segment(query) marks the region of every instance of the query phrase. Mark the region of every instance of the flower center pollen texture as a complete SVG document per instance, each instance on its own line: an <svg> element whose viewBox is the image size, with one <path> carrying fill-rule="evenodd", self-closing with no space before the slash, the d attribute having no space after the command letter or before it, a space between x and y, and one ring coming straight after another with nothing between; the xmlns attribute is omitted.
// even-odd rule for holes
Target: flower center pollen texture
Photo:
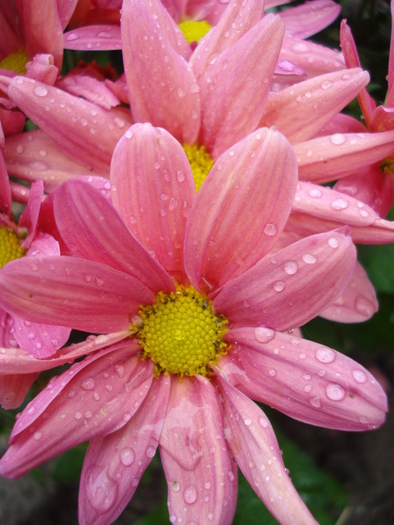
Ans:
<svg viewBox="0 0 394 525"><path fill-rule="evenodd" d="M4 265L13 260L24 256L26 252L21 246L20 239L16 233L10 228L2 226L0 226L0 267L1 269Z"/></svg>

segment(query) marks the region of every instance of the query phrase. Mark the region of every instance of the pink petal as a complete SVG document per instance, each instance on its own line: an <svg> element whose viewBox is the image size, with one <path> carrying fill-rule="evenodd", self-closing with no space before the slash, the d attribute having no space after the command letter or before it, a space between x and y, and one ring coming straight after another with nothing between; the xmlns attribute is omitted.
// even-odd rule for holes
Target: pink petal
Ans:
<svg viewBox="0 0 394 525"><path fill-rule="evenodd" d="M77 70L75 72L71 72L67 75L59 79L56 86L67 92L77 96L81 96L90 101L108 110L116 106L120 105L120 101L111 90L107 87L105 83L91 76L83 71Z"/></svg>
<svg viewBox="0 0 394 525"><path fill-rule="evenodd" d="M122 14L122 24L123 58L126 76L129 89L131 110L134 120L138 122L150 122L156 126L160 126L166 129L177 139L182 142L195 143L200 125L200 105L198 88L194 74L186 62L173 47L166 34L158 24L146 7L143 0L130 0L123 3ZM152 36L146 38L147 34Z"/></svg>
<svg viewBox="0 0 394 525"><path fill-rule="evenodd" d="M362 266L357 261L354 272L347 286L341 296L337 298L335 302L326 309L320 315L324 318L344 323L363 322L371 318L373 314L377 312L379 306L374 288Z"/></svg>
<svg viewBox="0 0 394 525"><path fill-rule="evenodd" d="M290 232L294 231L304 236L326 231L345 225L351 226L351 235L354 242L370 244L382 244L394 242L394 224L390 221L383 220L367 205L351 196L335 191L328 187L323 187L301 181L298 186L291 215L286 225L286 230Z"/></svg>
<svg viewBox="0 0 394 525"><path fill-rule="evenodd" d="M46 324L32 323L13 315L14 325L14 336L19 346L32 356L39 359L50 357L60 348L66 343L70 335L71 329L66 327Z"/></svg>
<svg viewBox="0 0 394 525"><path fill-rule="evenodd" d="M172 381L169 403L160 441L160 455L168 486L168 505L171 523L174 523L181 518L185 523L212 524L224 524L231 523L235 511L237 486L237 467L231 460L224 437L222 417L217 395L211 383L199 375L192 380L184 377L182 381Z"/></svg>
<svg viewBox="0 0 394 525"><path fill-rule="evenodd" d="M220 360L220 368L230 383L247 395L276 409L296 419L315 425L343 430L360 431L378 427L383 423L387 409L387 400L384 391L368 371L350 358L322 345L286 334L263 328L246 327L230 331L227 338L233 345L234 351Z"/></svg>
<svg viewBox="0 0 394 525"><path fill-rule="evenodd" d="M300 179L321 183L336 180L352 173L356 173L360 169L380 161L392 154L394 145L394 130L380 133L349 133L345 134L337 133L330 136L321 137L297 144L293 147L298 161Z"/></svg>
<svg viewBox="0 0 394 525"><path fill-rule="evenodd" d="M272 256L266 257L246 273L226 284L218 293L213 301L215 311L226 316L234 327L249 325L266 326L281 331L300 326L310 320L337 299L344 289L352 275L356 259L356 250L350 238L334 231L305 238L291 245Z"/></svg>
<svg viewBox="0 0 394 525"><path fill-rule="evenodd" d="M309 37L325 28L333 22L339 15L341 8L337 3L330 0L317 0L305 3L281 12L279 14L286 25L286 30L291 36L295 36L302 39Z"/></svg>
<svg viewBox="0 0 394 525"><path fill-rule="evenodd" d="M61 91L55 88L24 77L15 77L12 81L9 88L9 96L30 119L53 139L64 151L77 160L90 165L101 173L108 173L113 150L117 142L123 134L129 122L123 117L119 117L117 112L107 111L90 102Z"/></svg>
<svg viewBox="0 0 394 525"><path fill-rule="evenodd" d="M129 421L148 392L153 376L153 364L138 357L130 357L128 343L122 348L115 350L109 349L76 364L67 372L55 379L31 402L27 406L15 424L10 440L11 445L0 462L0 471L2 475L14 478L19 477L36 466L78 444L121 428Z"/></svg>
<svg viewBox="0 0 394 525"><path fill-rule="evenodd" d="M0 52L1 60L11 53L18 51L22 43L21 27L13 4L5 2L0 11L0 25L2 29L0 36Z"/></svg>
<svg viewBox="0 0 394 525"><path fill-rule="evenodd" d="M32 60L26 66L26 77L39 81L52 86L54 85L59 75L59 70L54 64L54 60L52 55L48 54L42 54L38 55L35 55Z"/></svg>
<svg viewBox="0 0 394 525"><path fill-rule="evenodd" d="M178 142L166 130L153 128L150 124L139 124L130 128L119 142L114 152L111 168L112 197L114 205L133 234L148 251L153 255L169 274L181 282L184 280L183 259L183 241L187 214L195 197L195 188L190 166L185 154Z"/></svg>
<svg viewBox="0 0 394 525"><path fill-rule="evenodd" d="M132 235L112 205L98 190L88 183L76 180L72 180L63 184L54 194L54 214L59 233L74 255L81 258L99 262L131 275L140 281L155 294L161 291L169 293L174 289L172 280L165 271L148 253L145 249Z"/></svg>
<svg viewBox="0 0 394 525"><path fill-rule="evenodd" d="M275 125L288 139L292 143L302 142L311 138L336 114L350 102L369 81L369 73L356 69L333 72L303 81L279 92L271 94L265 112L259 125L264 126ZM294 118L295 114L299 118Z"/></svg>
<svg viewBox="0 0 394 525"><path fill-rule="evenodd" d="M24 127L25 121L25 116L18 111L12 111L0 108L0 122L4 132L4 135L7 136L13 135L13 134L22 132ZM2 148L4 147L4 144L1 144Z"/></svg>
<svg viewBox="0 0 394 525"><path fill-rule="evenodd" d="M1 307L13 314L31 322L54 324L96 333L117 331L127 329L138 311L141 304L150 304L154 302L154 294L139 281L131 276L94 261L88 261L66 256L46 257L31 258L25 257L8 263L0 272Z"/></svg>
<svg viewBox="0 0 394 525"><path fill-rule="evenodd" d="M19 226L27 228L28 232L28 235L22 244L23 248L29 248L33 240L36 236L39 217L44 191L43 183L41 179L39 179L32 184L30 190L27 204L20 217ZM56 251L56 255L59 255L59 251Z"/></svg>
<svg viewBox="0 0 394 525"><path fill-rule="evenodd" d="M370 120L370 131L388 131L393 130L394 126L394 108L390 107L385 107L380 104L374 111Z"/></svg>
<svg viewBox="0 0 394 525"><path fill-rule="evenodd" d="M230 49L260 21L264 16L264 3L258 0L252 0L244 5L240 4L236 1L230 0L227 7L215 26L207 34L196 48L189 62L192 67L197 79L201 77L212 62L222 53ZM204 19L205 17L197 19Z"/></svg>
<svg viewBox="0 0 394 525"><path fill-rule="evenodd" d="M199 142L205 145L215 159L231 146L259 127L259 122L263 114L267 100L272 77L277 61L284 32L284 28L279 18L272 15L268 15L251 29L229 49L223 52L214 59L210 56L210 61L199 80L202 118ZM261 48L267 51L261 54Z"/></svg>
<svg viewBox="0 0 394 525"><path fill-rule="evenodd" d="M78 2L78 0L70 0L67 2L57 1L58 14L61 24L63 30L66 28L70 20Z"/></svg>
<svg viewBox="0 0 394 525"><path fill-rule="evenodd" d="M333 134L338 133L367 133L368 130L366 128L360 121L355 118L345 114L338 113L328 122L323 126L315 136L318 137L322 137Z"/></svg>
<svg viewBox="0 0 394 525"><path fill-rule="evenodd" d="M0 375L0 403L4 410L16 409L21 405L30 389L31 386L37 377L38 373L26 374L19 374L12 375Z"/></svg>
<svg viewBox="0 0 394 525"><path fill-rule="evenodd" d="M170 381L168 377L162 376L153 380L151 387L141 406L131 420L127 424L117 431L108 435L94 438L90 443L85 458L81 476L79 498L79 524L84 525L106 525L113 522L124 509L134 494L143 473L156 452L167 407L169 393Z"/></svg>
<svg viewBox="0 0 394 525"><path fill-rule="evenodd" d="M64 48L69 49L83 51L94 51L117 50L122 48L121 34L119 25L109 24L89 25L73 29L64 34Z"/></svg>
<svg viewBox="0 0 394 525"><path fill-rule="evenodd" d="M5 162L4 161L3 153L0 149L0 212L4 213L8 216L10 215L12 202L11 197L11 190L10 185L9 178Z"/></svg>
<svg viewBox="0 0 394 525"><path fill-rule="evenodd" d="M281 453L273 430L267 418L258 406L234 388L217 373L218 380L222 393L227 443L233 454L236 462L251 486L272 514L282 525L289 524L317 524L292 484L281 457Z"/></svg>
<svg viewBox="0 0 394 525"><path fill-rule="evenodd" d="M296 186L297 174L293 152L285 138L275 130L262 129L255 132L226 152L218 159L200 190L189 214L185 242L185 266L188 277L193 286L200 288L202 279L209 288L220 286L229 280L246 271L272 249L286 222Z"/></svg>

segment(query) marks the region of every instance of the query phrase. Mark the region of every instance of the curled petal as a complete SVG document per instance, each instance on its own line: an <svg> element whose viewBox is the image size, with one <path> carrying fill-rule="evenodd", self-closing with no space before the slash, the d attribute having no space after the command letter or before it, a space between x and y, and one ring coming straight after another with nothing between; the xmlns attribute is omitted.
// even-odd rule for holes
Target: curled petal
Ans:
<svg viewBox="0 0 394 525"><path fill-rule="evenodd" d="M0 405L6 410L18 408L21 404L29 391L31 386L37 377L38 373L23 374L19 373L12 375L0 375Z"/></svg>
<svg viewBox="0 0 394 525"><path fill-rule="evenodd" d="M281 12L280 15L286 25L286 30L290 35L299 37L304 39L322 30L334 21L339 15L341 8L337 3L330 0L316 0L314 1L305 3Z"/></svg>

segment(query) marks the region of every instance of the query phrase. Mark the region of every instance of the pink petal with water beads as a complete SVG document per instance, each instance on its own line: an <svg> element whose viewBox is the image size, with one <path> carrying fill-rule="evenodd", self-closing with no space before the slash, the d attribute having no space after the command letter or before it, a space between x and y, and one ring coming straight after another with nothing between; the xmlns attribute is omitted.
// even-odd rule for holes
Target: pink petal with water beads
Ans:
<svg viewBox="0 0 394 525"><path fill-rule="evenodd" d="M158 444L167 407L170 383L170 376L162 376L153 380L151 387L140 408L127 424L117 431L105 436L100 436L91 440L86 454L81 475L79 497L79 524L84 525L106 525L113 522L124 509L134 494L143 473L155 454Z"/></svg>
<svg viewBox="0 0 394 525"><path fill-rule="evenodd" d="M191 144L196 141L200 123L200 108L199 89L193 72L188 64L173 47L165 32L156 22L142 0L124 2L122 10L122 22L123 60L130 96L130 102L133 119L138 122L150 122L156 126L160 126L166 129L179 141Z"/></svg>
<svg viewBox="0 0 394 525"><path fill-rule="evenodd" d="M211 56L209 63L199 80L202 120L198 142L205 145L212 157L216 159L228 148L256 129L263 114L267 101L272 77L276 64L285 28L279 18L272 15L268 15L253 27L229 49L218 55ZM267 53L261 53L261 49L265 49Z"/></svg>
<svg viewBox="0 0 394 525"><path fill-rule="evenodd" d="M2 151L0 149L0 212L3 213L7 216L9 216L11 212L11 208L12 204L10 183L8 174Z"/></svg>
<svg viewBox="0 0 394 525"><path fill-rule="evenodd" d="M26 257L12 261L2 268L0 275L0 306L13 314L31 322L61 325L93 333L109 333L127 329L141 306L153 303L155 295L138 280L129 275L100 263L68 256L50 257L46 256L37 258Z"/></svg>
<svg viewBox="0 0 394 525"><path fill-rule="evenodd" d="M367 133L368 131L366 127L360 121L355 118L345 114L338 113L328 122L316 133L315 137L324 137L328 135L332 135L336 133Z"/></svg>
<svg viewBox="0 0 394 525"><path fill-rule="evenodd" d="M83 70L78 69L62 77L57 82L57 87L71 94L82 97L108 110L116 106L120 105L120 101L113 91L109 89L104 82L93 77Z"/></svg>
<svg viewBox="0 0 394 525"><path fill-rule="evenodd" d="M14 336L19 346L32 356L39 359L51 357L60 348L66 343L70 335L71 329L67 327L29 322L14 315L13 317L14 323Z"/></svg>
<svg viewBox="0 0 394 525"><path fill-rule="evenodd" d="M237 468L230 458L223 432L222 416L217 395L213 386L208 380L200 376L190 379L184 377L182 381L172 381L167 413L160 439L160 455L168 486L168 505L171 524L181 519L188 523L209 524L227 524L232 522L236 504L237 484Z"/></svg>
<svg viewBox="0 0 394 525"><path fill-rule="evenodd" d="M117 50L122 48L121 32L119 25L111 24L94 24L72 29L64 34L64 48L69 49L83 51L94 51Z"/></svg>
<svg viewBox="0 0 394 525"><path fill-rule="evenodd" d="M0 404L4 410L16 409L21 405L35 380L38 376L37 372L32 374L0 375Z"/></svg>
<svg viewBox="0 0 394 525"><path fill-rule="evenodd" d="M140 405L148 392L153 378L153 364L138 357L130 357L129 343L123 343L123 348L116 349L110 348L85 359L81 362L73 365L69 370L51 381L45 390L29 403L15 424L10 440L11 445L0 462L0 471L3 476L17 478L36 466L78 444L122 428L137 410L134 404Z"/></svg>
<svg viewBox="0 0 394 525"><path fill-rule="evenodd" d="M230 331L226 337L232 345L232 351L219 362L223 374L231 384L253 399L264 403L300 421L329 428L352 431L362 431L378 427L384 422L387 409L387 398L382 388L368 371L350 358L320 344L262 327L246 327Z"/></svg>
<svg viewBox="0 0 394 525"><path fill-rule="evenodd" d="M293 198L297 179L297 169L292 149L286 139L273 128L257 130L225 153L218 159L201 188L190 212L186 228L185 245L185 267L189 280L196 288L221 286L234 277L246 271L270 251L275 244L286 222Z"/></svg>
<svg viewBox="0 0 394 525"><path fill-rule="evenodd" d="M338 192L330 188L303 182L299 182L293 206L292 212L286 225L288 232L295 231L304 236L336 228L346 224L351 227L351 236L354 242L369 244L382 244L394 242L394 226L393 222L381 219L375 211L361 201L349 195Z"/></svg>
<svg viewBox="0 0 394 525"><path fill-rule="evenodd" d="M216 373L220 389L224 412L224 430L227 444L231 451L237 464L253 489L276 519L283 525L293 524L318 525L315 520L296 491L285 468L274 432L266 416L258 406L240 392L231 386L219 373L221 366Z"/></svg>
<svg viewBox="0 0 394 525"><path fill-rule="evenodd" d="M335 115L349 103L369 81L369 74L357 68L352 70L344 70L317 76L289 87L277 93L272 93L270 97L264 114L259 125L264 126L275 125L288 139L292 143L302 142L311 138ZM290 115L299 114L299 118L295 119Z"/></svg>
<svg viewBox="0 0 394 525"><path fill-rule="evenodd" d="M60 148L74 158L85 164L88 164L100 173L108 173L114 147L129 125L131 119L127 120L125 116L120 117L117 111L112 110L108 111L90 102L55 88L24 77L15 77L11 82L8 92L10 97L28 117L32 119L37 126L53 138Z"/></svg>
<svg viewBox="0 0 394 525"><path fill-rule="evenodd" d="M338 16L341 10L341 6L331 0L317 0L303 4L278 13L286 25L286 32L293 36L304 39L311 36L325 28L333 22Z"/></svg>
<svg viewBox="0 0 394 525"><path fill-rule="evenodd" d="M394 130L378 133L336 133L332 135L313 139L294 145L294 149L298 162L300 179L320 183L332 181L354 173L368 165L379 162L393 154L394 146Z"/></svg>
<svg viewBox="0 0 394 525"><path fill-rule="evenodd" d="M357 261L354 272L347 286L341 296L337 298L335 302L319 314L323 317L335 321L350 323L359 322L363 322L371 318L378 309L378 303L375 290L366 273L362 267Z"/></svg>
<svg viewBox="0 0 394 525"><path fill-rule="evenodd" d="M199 79L209 66L220 54L230 49L256 24L264 17L264 3L258 0L249 0L245 5L239 4L237 0L231 0L217 24L211 29L196 48L189 62L192 67L197 79Z"/></svg>
<svg viewBox="0 0 394 525"><path fill-rule="evenodd" d="M149 124L138 124L131 127L119 142L114 152L111 169L112 199L115 207L133 234L139 241L158 261L170 275L180 281L184 281L183 254L184 231L189 210L195 197L195 186L189 162L180 144L164 129L154 128Z"/></svg>
<svg viewBox="0 0 394 525"><path fill-rule="evenodd" d="M27 204L20 217L18 224L20 227L24 227L28 230L28 235L21 244L24 249L29 248L33 240L37 235L37 229L41 205L44 193L44 188L42 180L40 178L31 185ZM48 254L58 255L60 254L58 246L52 245L53 251L50 246L49 249ZM41 242L45 241L45 237L41 237Z"/></svg>
<svg viewBox="0 0 394 525"><path fill-rule="evenodd" d="M53 203L55 220L61 236L74 255L81 258L99 262L131 275L140 281L155 294L159 292L170 293L173 289L173 281L158 262L152 258L141 244L133 236L118 214L113 206L99 191L90 184L76 180L65 182L53 195Z"/></svg>
<svg viewBox="0 0 394 525"><path fill-rule="evenodd" d="M263 325L281 331L300 326L313 318L338 298L347 284L353 272L357 254L351 238L334 231L305 238L270 256L266 257L242 275L225 284L213 299L214 310L226 316L234 327L257 325Z"/></svg>

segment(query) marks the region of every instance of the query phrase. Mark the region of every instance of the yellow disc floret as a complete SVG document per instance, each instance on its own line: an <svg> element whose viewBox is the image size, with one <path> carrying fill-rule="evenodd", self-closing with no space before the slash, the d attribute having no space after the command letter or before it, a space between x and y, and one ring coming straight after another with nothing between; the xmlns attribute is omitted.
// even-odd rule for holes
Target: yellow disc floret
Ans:
<svg viewBox="0 0 394 525"><path fill-rule="evenodd" d="M3 69L11 70L17 73L22 74L26 74L26 65L29 60L29 58L24 48L21 48L18 52L10 54L6 57L0 62L0 68Z"/></svg>
<svg viewBox="0 0 394 525"><path fill-rule="evenodd" d="M191 145L187 144L183 144L183 148L186 154L190 164L194 179L197 193L206 178L214 163L213 159L210 155L206 150L204 146L198 146L194 144Z"/></svg>
<svg viewBox="0 0 394 525"><path fill-rule="evenodd" d="M222 338L227 330L227 319L223 316L214 314L212 308L212 302L192 287L177 285L176 291L169 294L159 292L156 297L156 304L141 307L139 313L140 323L131 329L141 345L145 356L150 358L154 362L156 376L161 373L191 376L198 374L206 376L210 374L208 367L217 363L220 356L226 353L227 345Z"/></svg>
<svg viewBox="0 0 394 525"><path fill-rule="evenodd" d="M190 44L193 42L198 42L209 32L212 27L208 22L204 21L186 20L180 22L178 26L181 30L187 42Z"/></svg>
<svg viewBox="0 0 394 525"><path fill-rule="evenodd" d="M0 226L0 268L12 260L17 259L25 255L26 251L21 246L21 240L15 231L10 228L4 226Z"/></svg>

